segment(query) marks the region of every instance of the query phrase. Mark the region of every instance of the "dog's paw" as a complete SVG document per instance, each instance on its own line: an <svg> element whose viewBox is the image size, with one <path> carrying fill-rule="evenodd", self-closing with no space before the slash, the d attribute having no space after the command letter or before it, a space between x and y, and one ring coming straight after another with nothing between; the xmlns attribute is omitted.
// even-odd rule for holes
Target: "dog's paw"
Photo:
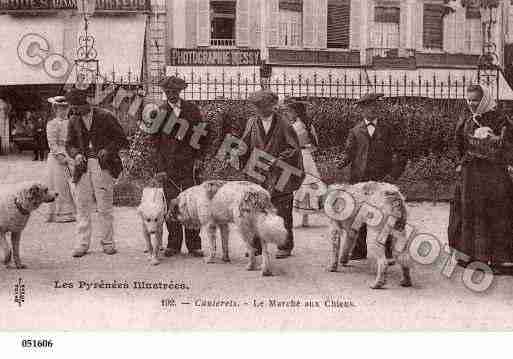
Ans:
<svg viewBox="0 0 513 359"><path fill-rule="evenodd" d="M273 275L271 270L267 268L262 271L262 276L267 277L271 276Z"/></svg>
<svg viewBox="0 0 513 359"><path fill-rule="evenodd" d="M150 249L146 248L143 253L149 253L152 251Z"/></svg>
<svg viewBox="0 0 513 359"><path fill-rule="evenodd" d="M403 287L412 287L412 283L411 280L407 280L403 279L402 281L401 279L400 285Z"/></svg>
<svg viewBox="0 0 513 359"><path fill-rule="evenodd" d="M27 267L27 266L20 263L19 264L9 265L9 263L6 267L9 269L15 269L19 270L26 269Z"/></svg>
<svg viewBox="0 0 513 359"><path fill-rule="evenodd" d="M230 260L229 256L223 256L222 259L223 262L227 263L231 262L231 258Z"/></svg>
<svg viewBox="0 0 513 359"><path fill-rule="evenodd" d="M154 257L150 259L151 266L152 265L154 265L155 266L160 264L160 260L157 258Z"/></svg>
<svg viewBox="0 0 513 359"><path fill-rule="evenodd" d="M253 271L257 270L257 268L255 264L254 263L250 263L246 266L246 270L249 271Z"/></svg>
<svg viewBox="0 0 513 359"><path fill-rule="evenodd" d="M10 250L5 256L2 261L3 264L7 266L11 261L12 256L12 252Z"/></svg>
<svg viewBox="0 0 513 359"><path fill-rule="evenodd" d="M211 256L209 256L205 259L205 263L210 264L214 264L215 262L215 257Z"/></svg>
<svg viewBox="0 0 513 359"><path fill-rule="evenodd" d="M326 267L326 271L329 272L337 272L338 270L338 266L335 262L335 264L329 265L330 266Z"/></svg>
<svg viewBox="0 0 513 359"><path fill-rule="evenodd" d="M383 281L377 281L375 282L371 285L370 286L371 289L384 289L385 282Z"/></svg>

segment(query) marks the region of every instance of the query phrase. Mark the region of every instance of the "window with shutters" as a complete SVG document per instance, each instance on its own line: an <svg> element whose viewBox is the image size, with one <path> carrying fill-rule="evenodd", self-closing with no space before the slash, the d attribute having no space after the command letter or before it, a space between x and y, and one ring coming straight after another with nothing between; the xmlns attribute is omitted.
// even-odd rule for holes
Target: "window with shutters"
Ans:
<svg viewBox="0 0 513 359"><path fill-rule="evenodd" d="M443 35L444 31L443 18L446 13L447 8L441 5L435 4L424 4L423 21L423 47L427 49L443 49Z"/></svg>
<svg viewBox="0 0 513 359"><path fill-rule="evenodd" d="M393 49L398 49L400 42L400 7L391 7L377 6L375 10L374 22L371 37L372 48L379 49L384 52L378 55L384 56L389 53L388 50Z"/></svg>
<svg viewBox="0 0 513 359"><path fill-rule="evenodd" d="M302 0L280 0L279 5L279 15L278 44L280 47L291 48L297 48L302 46L303 18L303 7Z"/></svg>
<svg viewBox="0 0 513 359"><path fill-rule="evenodd" d="M327 48L338 48L345 49L349 48L350 34L350 12L351 0L328 0L327 19Z"/></svg>
<svg viewBox="0 0 513 359"><path fill-rule="evenodd" d="M465 53L474 54L481 54L482 50L482 28L481 17L469 17L467 12L467 16L465 24Z"/></svg>
<svg viewBox="0 0 513 359"><path fill-rule="evenodd" d="M210 1L211 37L211 46L235 46L236 32L236 1Z"/></svg>

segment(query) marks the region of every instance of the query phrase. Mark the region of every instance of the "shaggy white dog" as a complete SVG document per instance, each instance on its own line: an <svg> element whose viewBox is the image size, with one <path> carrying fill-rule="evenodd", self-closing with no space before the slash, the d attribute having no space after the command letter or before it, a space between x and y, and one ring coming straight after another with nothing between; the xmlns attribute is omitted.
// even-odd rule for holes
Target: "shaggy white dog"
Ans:
<svg viewBox="0 0 513 359"><path fill-rule="evenodd" d="M178 197L169 203L169 217L179 221L189 227L201 228L200 235L203 240L208 240L210 247L210 252L206 260L208 264L215 261L216 245L216 234L218 227L220 231L223 254L222 261L230 262L228 244L230 232L229 224L234 224L246 244L249 255L247 270L256 270L254 240L261 240L263 260L262 269L262 276L272 276L268 243L282 244L286 239L287 232L284 226L283 219L276 214L276 210L272 204L268 191L256 184L244 181L207 181L200 185L192 187L180 193Z"/></svg>
<svg viewBox="0 0 513 359"><path fill-rule="evenodd" d="M50 191L47 186L40 183L30 182L25 182L9 188L3 188L0 192L0 260L8 267L13 257L15 268L20 269L25 268L20 259L20 245L21 235L29 219L31 212L39 208L42 203L49 203L55 201L57 193ZM6 236L10 232L12 251L9 245Z"/></svg>
<svg viewBox="0 0 513 359"><path fill-rule="evenodd" d="M341 240L343 236L342 251L339 263L346 266L356 243L359 228L353 228L361 209L364 204L371 206L374 210L379 210L385 220L390 216L396 217L396 221L387 245L392 247L395 260L401 265L403 277L401 285L407 287L411 286L410 267L410 257L406 248L406 236L405 227L407 219L405 200L397 187L387 183L367 182L351 185L337 184L329 186L326 201L337 197L336 191L344 192L352 197L355 207L352 215L342 221L331 218L329 233L332 244L332 256L329 271L337 272ZM383 224L374 226L367 225L367 242L368 254L377 261L377 272L376 279L370 288L377 289L382 288L386 282L386 273L389 263L385 255L385 244L377 240L384 226L384 221ZM329 203L325 202L325 209Z"/></svg>
<svg viewBox="0 0 513 359"><path fill-rule="evenodd" d="M159 256L162 246L163 226L168 209L163 187L163 176L157 175L143 190L141 201L137 211L141 219L142 232L146 242L146 248L145 252L150 253L150 261L152 265L157 265L160 263Z"/></svg>

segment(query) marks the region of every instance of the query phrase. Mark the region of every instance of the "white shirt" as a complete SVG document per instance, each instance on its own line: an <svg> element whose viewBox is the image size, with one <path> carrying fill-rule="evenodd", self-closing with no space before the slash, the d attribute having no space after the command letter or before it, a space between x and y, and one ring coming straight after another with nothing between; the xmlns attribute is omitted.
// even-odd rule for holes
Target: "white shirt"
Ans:
<svg viewBox="0 0 513 359"><path fill-rule="evenodd" d="M270 117L265 118L261 118L261 122L264 129L266 135L268 133L272 124L273 116L273 115L268 116Z"/></svg>
<svg viewBox="0 0 513 359"><path fill-rule="evenodd" d="M169 106L170 105L174 112L176 117L178 118L181 112L181 101L180 99L175 103L173 103L168 101Z"/></svg>
<svg viewBox="0 0 513 359"><path fill-rule="evenodd" d="M83 115L83 120L85 127L89 132L92 126L92 111L89 112L89 113L84 116Z"/></svg>
<svg viewBox="0 0 513 359"><path fill-rule="evenodd" d="M366 119L365 120L365 124L367 128L367 130L370 136L372 137L375 131L375 129L377 125L377 120L370 121Z"/></svg>

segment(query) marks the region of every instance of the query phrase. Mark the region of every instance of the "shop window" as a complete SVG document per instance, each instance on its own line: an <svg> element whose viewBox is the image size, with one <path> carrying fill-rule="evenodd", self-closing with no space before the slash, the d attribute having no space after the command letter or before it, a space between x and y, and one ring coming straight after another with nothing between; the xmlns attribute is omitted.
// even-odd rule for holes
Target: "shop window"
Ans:
<svg viewBox="0 0 513 359"><path fill-rule="evenodd" d="M350 30L350 12L351 0L328 0L327 19L327 48L339 48L344 49L349 48Z"/></svg>
<svg viewBox="0 0 513 359"><path fill-rule="evenodd" d="M211 17L211 45L216 46L235 46L236 32L236 1L211 1L210 3Z"/></svg>

